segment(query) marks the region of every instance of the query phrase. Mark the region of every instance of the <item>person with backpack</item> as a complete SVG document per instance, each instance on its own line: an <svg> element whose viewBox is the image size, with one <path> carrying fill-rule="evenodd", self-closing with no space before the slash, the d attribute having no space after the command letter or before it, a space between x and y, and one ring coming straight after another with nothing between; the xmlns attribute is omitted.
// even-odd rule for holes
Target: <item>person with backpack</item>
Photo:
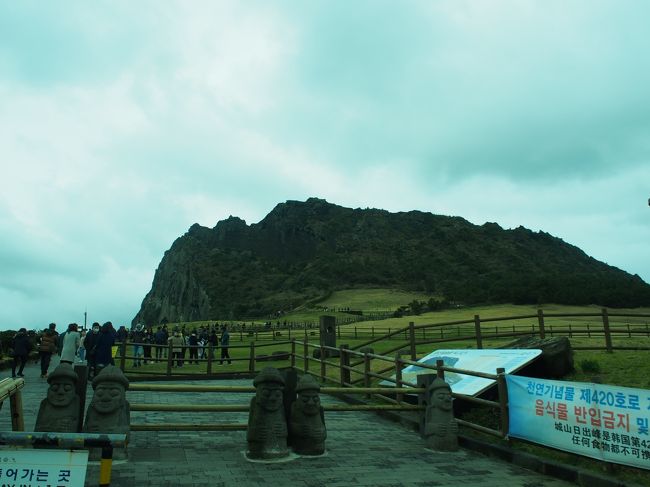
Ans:
<svg viewBox="0 0 650 487"><path fill-rule="evenodd" d="M173 336L169 337L169 342L172 347L172 365L176 360L176 367L183 367L183 351L185 347L186 343L185 339L178 328L175 328Z"/></svg>

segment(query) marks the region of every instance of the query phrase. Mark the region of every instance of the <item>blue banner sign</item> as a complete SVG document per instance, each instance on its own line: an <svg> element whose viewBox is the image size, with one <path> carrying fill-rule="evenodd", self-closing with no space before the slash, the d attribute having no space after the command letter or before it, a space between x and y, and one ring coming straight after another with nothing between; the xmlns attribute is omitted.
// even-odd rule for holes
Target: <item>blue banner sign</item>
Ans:
<svg viewBox="0 0 650 487"><path fill-rule="evenodd" d="M508 394L510 427L509 436L526 440L609 462L650 469L650 441L649 428L650 406L650 391L640 389L588 383L557 381L506 375Z"/></svg>

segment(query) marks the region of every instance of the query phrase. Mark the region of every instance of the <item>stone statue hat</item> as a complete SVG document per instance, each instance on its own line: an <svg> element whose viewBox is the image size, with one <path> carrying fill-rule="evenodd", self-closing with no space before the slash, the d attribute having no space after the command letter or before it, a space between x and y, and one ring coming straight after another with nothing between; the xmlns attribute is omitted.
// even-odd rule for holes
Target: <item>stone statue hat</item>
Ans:
<svg viewBox="0 0 650 487"><path fill-rule="evenodd" d="M255 387L262 383L266 383L270 382L279 384L284 387L285 383L284 379L278 370L272 367L265 367L255 378L253 382Z"/></svg>
<svg viewBox="0 0 650 487"><path fill-rule="evenodd" d="M446 388L451 391L451 387L445 380L438 377L436 377L436 378L428 387L428 391L432 391L437 389Z"/></svg>
<svg viewBox="0 0 650 487"><path fill-rule="evenodd" d="M113 365L108 365L100 371L100 373L93 379L92 384L94 390L100 382L115 382L123 385L126 390L129 386L129 381L123 373L120 368Z"/></svg>
<svg viewBox="0 0 650 487"><path fill-rule="evenodd" d="M61 378L68 378L72 380L75 385L78 381L78 375L74 371L71 365L66 363L61 363L54 369L52 373L47 376L47 381L50 385L54 379Z"/></svg>
<svg viewBox="0 0 650 487"><path fill-rule="evenodd" d="M296 388L296 392L306 391L307 390L320 391L320 384L310 375L303 375L298 382Z"/></svg>

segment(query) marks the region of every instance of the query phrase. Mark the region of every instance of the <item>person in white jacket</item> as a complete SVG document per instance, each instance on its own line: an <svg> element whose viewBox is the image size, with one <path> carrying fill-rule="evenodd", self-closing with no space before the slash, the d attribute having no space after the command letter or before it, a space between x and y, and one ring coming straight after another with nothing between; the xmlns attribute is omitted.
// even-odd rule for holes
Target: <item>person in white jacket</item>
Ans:
<svg viewBox="0 0 650 487"><path fill-rule="evenodd" d="M64 335L63 340L63 344L61 352L61 363L66 363L73 364L80 344L80 335L78 331L78 326L75 322L68 325L68 329Z"/></svg>

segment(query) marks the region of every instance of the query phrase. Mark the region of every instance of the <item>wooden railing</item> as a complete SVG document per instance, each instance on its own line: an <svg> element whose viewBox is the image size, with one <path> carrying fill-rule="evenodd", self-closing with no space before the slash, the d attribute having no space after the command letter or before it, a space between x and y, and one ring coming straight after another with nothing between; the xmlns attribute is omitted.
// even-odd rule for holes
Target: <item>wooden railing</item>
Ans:
<svg viewBox="0 0 650 487"><path fill-rule="evenodd" d="M296 341L296 347L303 347L303 354L296 354L295 360L303 360L302 373L318 377L322 384L328 381L338 382L343 392L365 390L366 400L376 399L396 406L395 410L424 410L424 408L414 409L403 402L404 394L424 394L423 384L414 384L402 379L402 368L411 365L430 370L443 378L445 371L489 379L496 381L498 390L498 402L455 393L451 393L453 398L498 409L500 413L500 429L495 429L458 419L461 425L496 436L505 437L508 431L507 418L507 393L505 381L505 369L499 368L492 374L444 366L443 361L437 361L436 366L404 358L398 354L394 357L367 352L363 353L343 347L337 348ZM378 381L395 383L395 387L373 387L372 383ZM308 352L309 348L320 349L320 358L311 357ZM380 366L379 370L373 371L373 360L391 365ZM319 364L319 371L315 372L309 369L311 361ZM334 375L338 380L329 375L327 371L328 366L338 370ZM363 358L355 366L350 363L353 356ZM351 374L361 375L359 379L351 381ZM338 361L327 359L338 353ZM362 387L355 386L360 382L364 383Z"/></svg>
<svg viewBox="0 0 650 487"><path fill-rule="evenodd" d="M232 413L249 412L249 403L231 404L205 404L183 403L170 404L150 403L130 403L130 411L198 412ZM195 392L210 393L245 393L254 394L256 389L252 386L214 386L192 385L144 384L131 384L129 390L133 392L156 392L191 393ZM131 424L130 430L135 431L234 431L247 429L247 423L193 423L186 423ZM423 406L403 404L399 405L381 404L363 404L357 405L345 404L323 405L324 411L376 411L385 410L420 411L424 410ZM321 394L354 394L389 393L394 388L357 388L321 387ZM407 393L420 394L425 393L423 388L404 388L403 392Z"/></svg>
<svg viewBox="0 0 650 487"><path fill-rule="evenodd" d="M605 350L609 352L616 350L650 350L649 346L621 346L614 343L613 338L620 337L631 338L641 336L650 337L650 314L610 312L603 308L600 313L544 313L542 309L535 314L501 317L482 318L476 314L474 318L430 324L416 324L412 322L406 327L395 329L354 346L356 350L389 340L403 342L394 346L392 351L407 347L411 350L423 345L451 342L471 342L478 350L484 347L484 340L515 338L533 335L542 338L559 335L586 338L603 338L603 345L583 346L573 347L578 350ZM555 320L573 318L573 323L548 324L547 319ZM617 321L612 324L610 318L626 318L625 322ZM582 321L586 318L599 318L595 323ZM508 325L498 325L507 321L512 323Z"/></svg>
<svg viewBox="0 0 650 487"><path fill-rule="evenodd" d="M232 363L243 363L248 365L243 371L241 367L237 369L238 373L244 372L255 373L259 362L270 360L287 360L291 357L289 351L276 355L256 355L259 351L269 347L275 347L279 345L290 345L294 341L280 341L261 343L253 341L246 345L231 345L227 347L232 357L222 359L220 355L221 348L209 345L201 347L188 345L181 347L170 345L162 345L132 342L122 342L118 344L119 349L114 359L116 364L125 372L129 366L128 360L132 363L137 360L141 362L145 361L143 354L137 357L130 352L134 346L151 347L153 354L145 360L154 363L166 363L165 371L155 371L145 368L129 368L127 373L137 375L164 376L168 377L193 375L202 376L210 376L215 374L215 365L226 365ZM191 358L188 353L191 349L198 351L203 348L206 358ZM197 371L187 371L186 365L205 365L205 369ZM173 350L182 347L181 358L174 357ZM236 350L244 350L248 352L246 357L238 356ZM156 348L165 352L162 357L156 358ZM220 375L229 372L225 369L219 369ZM180 362L185 369L181 372L178 362Z"/></svg>
<svg viewBox="0 0 650 487"><path fill-rule="evenodd" d="M412 322L406 327L398 328L349 348L345 346L331 347L310 342L311 336L305 332L289 341L251 342L247 345L231 345L230 349L248 349L247 357L240 355L230 360L245 363L244 372L257 373L259 357L256 353L265 347L290 344L291 350L285 362L287 366L318 377L323 386L323 392L331 390L326 384L337 384L340 390L350 394L362 394L367 400L376 402L365 406L377 410L388 407L404 411L422 411L423 407L405 403L404 394L422 394L422 386L402 380L402 369L409 365L415 365L441 375L447 371L491 379L497 382L497 400L492 401L454 393L455 398L499 410L500 424L498 429L459 420L463 426L501 437L507 436L507 396L503 371L499 369L493 374L457 369L439 364L435 366L417 362L418 350L429 345L451 342L469 342L479 349L495 339L500 341L525 336L537 336L541 338L558 335L602 340L602 345L578 346L573 349L605 350L610 353L616 350L646 350L650 348L642 345L622 346L616 344L616 338L650 337L649 314L611 313L604 309L599 313L545 313L541 310L536 314L501 317L482 318L476 314L474 318L431 324L416 324ZM168 405L152 406L134 404L132 410L243 412L248 410L248 405ZM196 376L212 376L214 362L218 359L210 346L207 357L198 361L206 366L206 372ZM242 425L202 425L198 426L174 424L174 428L245 429ZM167 370L158 374L164 376L185 375L171 369L171 346L167 348ZM135 359L126 353L127 345L122 344L119 364L124 368L126 360ZM383 348L380 353L359 350L372 345ZM381 380L394 383L395 387L376 387ZM134 429L156 429L158 425L135 425ZM317 348L320 352L319 358L312 356L311 352ZM218 376L228 375L228 368L223 368ZM132 384L132 390L138 390L144 385ZM218 389L200 389L215 393ZM571 323L558 322L570 318ZM619 319L612 324L611 316ZM599 318L595 324L590 320L594 318ZM245 392L252 392L253 388L247 388ZM623 324L619 318L627 319Z"/></svg>
<svg viewBox="0 0 650 487"><path fill-rule="evenodd" d="M22 394L21 390L24 386L24 378L5 378L0 381L0 406L8 397L10 401L10 410L12 426L12 431L24 431L24 419L22 401Z"/></svg>

